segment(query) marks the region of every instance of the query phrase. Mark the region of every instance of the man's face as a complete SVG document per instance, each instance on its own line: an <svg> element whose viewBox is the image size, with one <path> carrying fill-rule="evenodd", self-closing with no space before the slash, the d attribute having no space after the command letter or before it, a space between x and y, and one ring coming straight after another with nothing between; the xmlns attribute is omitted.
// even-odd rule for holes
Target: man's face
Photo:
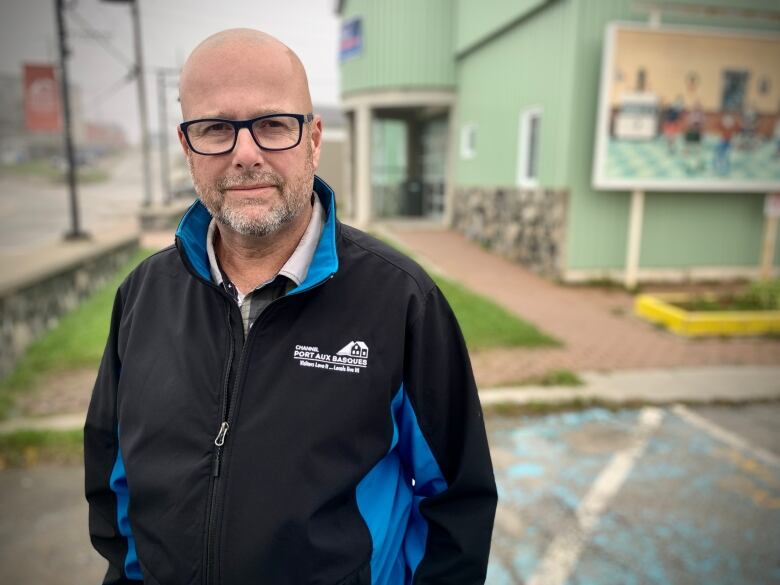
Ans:
<svg viewBox="0 0 780 585"><path fill-rule="evenodd" d="M274 233L290 223L310 201L314 174L319 158L321 124L318 117L312 122L304 124L300 144L294 148L282 151L267 151L259 148L247 129L240 130L233 151L220 155L200 155L190 150L180 130L179 137L183 147L196 192L211 214L221 223L243 235L266 236ZM270 48L267 54L253 55L244 51L238 60L228 53L200 60L195 74L190 74L182 104L186 120L214 117L238 120L273 113L290 113L305 114L309 112L308 96L301 95L301 86L289 71L289 57L275 53Z"/></svg>

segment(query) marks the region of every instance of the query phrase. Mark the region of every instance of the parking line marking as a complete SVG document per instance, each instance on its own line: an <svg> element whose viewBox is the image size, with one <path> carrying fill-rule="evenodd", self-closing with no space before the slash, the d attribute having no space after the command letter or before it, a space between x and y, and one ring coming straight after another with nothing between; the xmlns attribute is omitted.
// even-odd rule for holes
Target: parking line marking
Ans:
<svg viewBox="0 0 780 585"><path fill-rule="evenodd" d="M524 535L524 527L520 517L519 513L510 507L499 502L495 517L495 528L515 539L521 539Z"/></svg>
<svg viewBox="0 0 780 585"><path fill-rule="evenodd" d="M662 409L647 407L641 410L637 427L627 447L616 453L598 476L576 511L576 523L564 532L558 533L548 547L534 574L527 580L527 585L562 585L569 578L577 563L587 540L598 524L600 517L611 500L622 486L636 462L642 454L652 433L659 427L664 415Z"/></svg>
<svg viewBox="0 0 780 585"><path fill-rule="evenodd" d="M683 405L675 405L672 409L675 414L687 422L699 428L718 440L731 446L748 453L754 457L769 465L780 466L780 456L753 444L747 440L737 435L693 412Z"/></svg>

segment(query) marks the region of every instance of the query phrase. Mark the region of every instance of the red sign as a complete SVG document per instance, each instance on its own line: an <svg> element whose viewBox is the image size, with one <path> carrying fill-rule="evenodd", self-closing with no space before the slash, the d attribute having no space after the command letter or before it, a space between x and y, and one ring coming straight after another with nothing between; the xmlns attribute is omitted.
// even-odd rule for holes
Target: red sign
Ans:
<svg viewBox="0 0 780 585"><path fill-rule="evenodd" d="M31 131L56 132L61 130L59 89L54 67L50 65L24 65L24 95L25 127Z"/></svg>

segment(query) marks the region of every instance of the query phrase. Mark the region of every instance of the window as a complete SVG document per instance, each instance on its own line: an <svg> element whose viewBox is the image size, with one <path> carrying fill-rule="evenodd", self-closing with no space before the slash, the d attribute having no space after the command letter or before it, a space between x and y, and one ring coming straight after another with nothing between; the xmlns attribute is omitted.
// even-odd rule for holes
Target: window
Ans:
<svg viewBox="0 0 780 585"><path fill-rule="evenodd" d="M538 164L542 111L539 107L525 109L520 115L518 153L518 161L517 184L523 187L538 187Z"/></svg>
<svg viewBox="0 0 780 585"><path fill-rule="evenodd" d="M460 143L460 153L461 159L469 160L475 158L476 154L476 137L477 125L472 123L463 125L461 130Z"/></svg>

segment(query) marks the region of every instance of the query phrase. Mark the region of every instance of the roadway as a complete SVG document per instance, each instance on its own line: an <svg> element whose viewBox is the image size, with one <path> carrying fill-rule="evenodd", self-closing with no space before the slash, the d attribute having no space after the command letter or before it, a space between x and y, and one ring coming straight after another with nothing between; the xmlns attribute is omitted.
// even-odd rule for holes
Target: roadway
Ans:
<svg viewBox="0 0 780 585"><path fill-rule="evenodd" d="M70 228L71 222L68 190L65 184L55 184L42 178L24 178L5 175L0 178L0 254L15 254L59 241ZM118 228L137 225L137 214L143 199L141 156L139 150L131 150L123 154L110 157L100 161L99 166L109 172L109 179L99 183L79 185L77 189L82 228L91 233L109 232ZM152 201L160 201L161 191L157 155L152 157ZM181 154L170 156L172 161Z"/></svg>

